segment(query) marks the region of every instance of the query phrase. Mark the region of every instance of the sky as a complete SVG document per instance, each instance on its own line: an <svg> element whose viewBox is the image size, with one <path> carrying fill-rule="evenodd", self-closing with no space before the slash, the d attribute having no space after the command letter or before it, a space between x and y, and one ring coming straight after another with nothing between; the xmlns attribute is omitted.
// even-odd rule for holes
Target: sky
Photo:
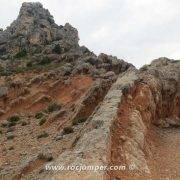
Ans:
<svg viewBox="0 0 180 180"><path fill-rule="evenodd" d="M41 2L45 8L49 9L50 13L54 16L55 22L59 25L64 25L67 21L73 26L78 29L80 40L80 45L84 45L98 55L101 52L118 57L119 59L123 59L133 64L137 67L140 67L145 64L149 64L152 60L161 57L166 57L176 59L180 59L180 0L37 0ZM17 0L0 0L0 27L4 29L17 17L22 2L35 2L37 1Z"/></svg>

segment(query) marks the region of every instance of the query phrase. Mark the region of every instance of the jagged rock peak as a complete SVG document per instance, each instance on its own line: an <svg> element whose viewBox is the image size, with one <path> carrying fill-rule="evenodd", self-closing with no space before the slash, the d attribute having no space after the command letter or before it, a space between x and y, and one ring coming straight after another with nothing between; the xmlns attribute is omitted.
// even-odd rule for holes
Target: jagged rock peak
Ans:
<svg viewBox="0 0 180 180"><path fill-rule="evenodd" d="M0 31L0 55L11 54L15 54L20 52L25 51L32 54L39 53L44 53L43 50L46 49L46 52L51 53L53 49L56 45L60 46L61 52L66 51L72 48L79 47L78 40L79 42L78 31L69 24L68 23L63 26L58 26L54 21L53 17L47 9L43 8L42 4L38 2L34 3L25 2L23 3L18 16L16 20L4 31Z"/></svg>
<svg viewBox="0 0 180 180"><path fill-rule="evenodd" d="M31 3L25 2L22 5L22 6L20 10L18 18L28 17L32 17L36 19L43 19L47 20L51 23L54 23L54 21L53 17L47 9L44 9L42 4L38 2Z"/></svg>
<svg viewBox="0 0 180 180"><path fill-rule="evenodd" d="M21 7L19 15L21 16L22 15L27 15L29 16L34 15L32 16L39 14L41 14L43 11L43 14L46 14L50 16L50 14L48 10L44 9L42 4L39 2L24 2L23 4L22 2L22 7Z"/></svg>
<svg viewBox="0 0 180 180"><path fill-rule="evenodd" d="M54 19L53 17L47 9L44 9L41 3L30 3L24 2L26 3L23 3L19 13L18 18L6 29L12 34L16 34L20 33L24 35L26 35L28 30L31 32L32 29L43 28L47 27L47 28L51 26L52 24L55 25L54 23Z"/></svg>

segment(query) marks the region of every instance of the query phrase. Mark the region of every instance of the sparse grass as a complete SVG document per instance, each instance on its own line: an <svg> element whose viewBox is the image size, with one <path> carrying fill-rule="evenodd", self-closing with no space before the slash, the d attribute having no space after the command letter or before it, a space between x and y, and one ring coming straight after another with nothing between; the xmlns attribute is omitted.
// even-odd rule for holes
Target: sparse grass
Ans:
<svg viewBox="0 0 180 180"><path fill-rule="evenodd" d="M63 129L63 135L73 133L74 131L72 127L70 126L66 127Z"/></svg>
<svg viewBox="0 0 180 180"><path fill-rule="evenodd" d="M20 51L13 57L16 58L21 58L26 56L27 55L27 51L25 49Z"/></svg>
<svg viewBox="0 0 180 180"><path fill-rule="evenodd" d="M46 60L42 60L36 64L33 64L32 62L32 67L30 62L26 64L25 68L24 66L22 67L18 67L14 70L15 69L10 69L6 68L1 70L0 73L1 76L9 76L13 74L23 73L25 72L29 72L35 70L41 72L42 70L44 71L49 70L47 71L51 70L55 70L64 65L64 62L55 63L51 63L51 60L49 60L49 62ZM48 62L49 63L44 63L44 62Z"/></svg>
<svg viewBox="0 0 180 180"><path fill-rule="evenodd" d="M73 123L73 125L77 125L85 122L87 119L86 117L80 117L73 119L72 125Z"/></svg>
<svg viewBox="0 0 180 180"><path fill-rule="evenodd" d="M56 103L53 103L49 105L47 109L49 113L51 113L55 111L58 111L61 107L62 106Z"/></svg>
<svg viewBox="0 0 180 180"><path fill-rule="evenodd" d="M44 131L45 132L43 132L37 136L38 139L43 138L45 138L49 136L49 134L48 133Z"/></svg>
<svg viewBox="0 0 180 180"><path fill-rule="evenodd" d="M44 65L52 63L51 62L50 58L46 57L42 57L44 58L39 62L39 65Z"/></svg>
<svg viewBox="0 0 180 180"><path fill-rule="evenodd" d="M36 119L40 119L45 115L41 112L38 112L39 113L36 113L35 117Z"/></svg>
<svg viewBox="0 0 180 180"><path fill-rule="evenodd" d="M41 127L46 121L46 119L44 118L42 119L40 119L39 124Z"/></svg>

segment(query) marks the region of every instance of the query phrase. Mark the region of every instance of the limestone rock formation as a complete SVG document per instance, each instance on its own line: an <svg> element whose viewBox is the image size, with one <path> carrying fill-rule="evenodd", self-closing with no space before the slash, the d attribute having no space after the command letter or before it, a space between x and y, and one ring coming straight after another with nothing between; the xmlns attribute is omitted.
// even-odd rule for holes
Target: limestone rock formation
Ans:
<svg viewBox="0 0 180 180"><path fill-rule="evenodd" d="M64 52L69 50L69 49L78 47L78 43L79 39L77 30L67 23L65 26L58 26L54 21L53 17L48 10L44 9L40 3L23 3L18 16L16 20L5 30L0 32L0 55L6 55L6 54L10 55L19 53L23 54L28 53L32 54L39 53L43 51L47 53L51 53L54 51L58 53Z"/></svg>

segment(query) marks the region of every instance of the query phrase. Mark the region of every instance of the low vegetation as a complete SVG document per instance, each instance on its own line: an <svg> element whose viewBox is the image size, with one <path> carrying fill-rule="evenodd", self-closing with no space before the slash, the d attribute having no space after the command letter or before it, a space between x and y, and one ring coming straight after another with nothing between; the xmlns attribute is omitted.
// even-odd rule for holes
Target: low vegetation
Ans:
<svg viewBox="0 0 180 180"><path fill-rule="evenodd" d="M63 129L63 135L73 133L74 131L72 127L70 126L66 127Z"/></svg>
<svg viewBox="0 0 180 180"><path fill-rule="evenodd" d="M40 127L42 125L46 122L46 119L44 118L42 119L40 119L39 123Z"/></svg>
<svg viewBox="0 0 180 180"><path fill-rule="evenodd" d="M47 109L48 112L51 113L55 111L57 111L61 109L61 105L60 105L56 103L53 103L49 105Z"/></svg>
<svg viewBox="0 0 180 180"><path fill-rule="evenodd" d="M80 117L73 119L72 125L73 123L73 125L77 125L85 122L87 119L86 117Z"/></svg>
<svg viewBox="0 0 180 180"><path fill-rule="evenodd" d="M8 123L8 125L9 127L14 126L16 125L19 120L20 122L20 117L17 115L13 115L15 116L12 116L7 119Z"/></svg>
<svg viewBox="0 0 180 180"><path fill-rule="evenodd" d="M52 53L61 54L62 51L60 45L58 44L56 45L55 46L52 51L54 52Z"/></svg>
<svg viewBox="0 0 180 180"><path fill-rule="evenodd" d="M41 60L40 59L39 65L44 65L52 63L51 62L50 58L46 57L42 57L44 58Z"/></svg>
<svg viewBox="0 0 180 180"><path fill-rule="evenodd" d="M45 115L41 112L38 112L39 113L36 113L35 117L36 119L40 119Z"/></svg>
<svg viewBox="0 0 180 180"><path fill-rule="evenodd" d="M26 56L27 55L27 51L25 49L20 51L13 57L16 58L22 58Z"/></svg>
<svg viewBox="0 0 180 180"><path fill-rule="evenodd" d="M28 123L26 121L22 121L21 124L21 126L26 126Z"/></svg>

